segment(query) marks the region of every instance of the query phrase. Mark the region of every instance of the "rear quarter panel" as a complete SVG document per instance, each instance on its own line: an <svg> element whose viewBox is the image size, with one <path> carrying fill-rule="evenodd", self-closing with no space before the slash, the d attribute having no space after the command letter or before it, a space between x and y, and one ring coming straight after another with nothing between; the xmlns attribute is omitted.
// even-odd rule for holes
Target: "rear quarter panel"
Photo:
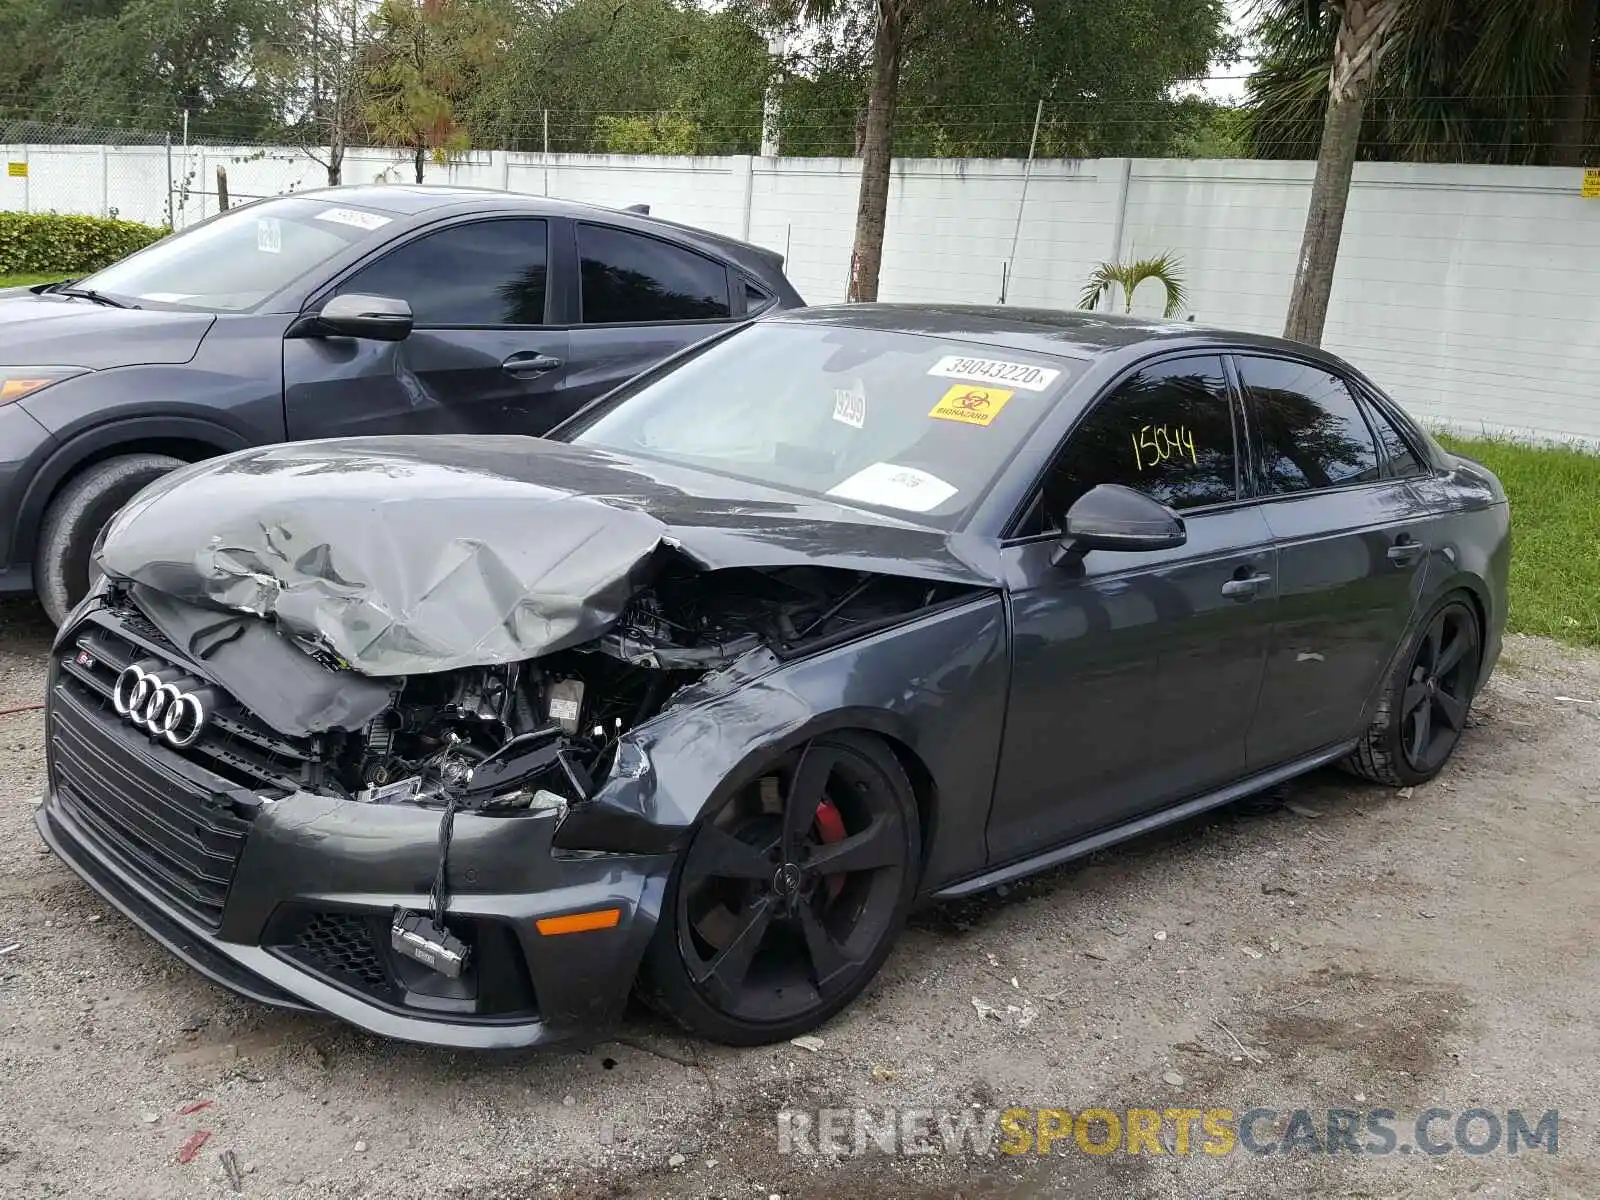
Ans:
<svg viewBox="0 0 1600 1200"><path fill-rule="evenodd" d="M1423 611L1449 592L1463 590L1475 597L1484 620L1484 652L1480 682L1487 679L1499 657L1509 608L1509 568L1512 549L1510 507L1499 481L1485 466L1459 456L1442 454L1445 470L1413 482L1417 492L1435 511L1427 540L1429 548Z"/></svg>

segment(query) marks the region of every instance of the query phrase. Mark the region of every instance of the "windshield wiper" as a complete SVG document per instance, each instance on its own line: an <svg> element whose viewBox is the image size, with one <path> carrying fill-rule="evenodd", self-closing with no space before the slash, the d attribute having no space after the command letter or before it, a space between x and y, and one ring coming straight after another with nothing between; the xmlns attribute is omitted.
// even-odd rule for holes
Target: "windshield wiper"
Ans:
<svg viewBox="0 0 1600 1200"><path fill-rule="evenodd" d="M54 294L86 299L96 303L115 308L137 308L137 305L132 305L92 289L64 288L58 288Z"/></svg>

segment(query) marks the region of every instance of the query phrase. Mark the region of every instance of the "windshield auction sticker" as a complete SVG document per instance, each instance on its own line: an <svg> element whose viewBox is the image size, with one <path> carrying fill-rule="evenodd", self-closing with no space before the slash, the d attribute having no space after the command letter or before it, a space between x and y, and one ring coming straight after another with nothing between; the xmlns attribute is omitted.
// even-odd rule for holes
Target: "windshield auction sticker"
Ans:
<svg viewBox="0 0 1600 1200"><path fill-rule="evenodd" d="M391 218L373 213L347 208L334 208L316 215L317 220L345 225L370 231L390 223Z"/></svg>
<svg viewBox="0 0 1600 1200"><path fill-rule="evenodd" d="M963 356L946 356L934 364L926 373L931 376L1003 384L1030 391L1039 392L1047 390L1061 374L1059 370L1030 364Z"/></svg>
<svg viewBox="0 0 1600 1200"><path fill-rule="evenodd" d="M925 471L884 462L878 462L856 473L829 490L827 494L834 498L919 513L929 512L956 494L958 488Z"/></svg>
<svg viewBox="0 0 1600 1200"><path fill-rule="evenodd" d="M833 419L856 429L864 428L866 409L866 399L862 385L858 381L849 388L835 389L835 404L833 414Z"/></svg>
<svg viewBox="0 0 1600 1200"><path fill-rule="evenodd" d="M987 427L1015 393L1009 390L965 384L959 384L950 388L927 415L933 418Z"/></svg>

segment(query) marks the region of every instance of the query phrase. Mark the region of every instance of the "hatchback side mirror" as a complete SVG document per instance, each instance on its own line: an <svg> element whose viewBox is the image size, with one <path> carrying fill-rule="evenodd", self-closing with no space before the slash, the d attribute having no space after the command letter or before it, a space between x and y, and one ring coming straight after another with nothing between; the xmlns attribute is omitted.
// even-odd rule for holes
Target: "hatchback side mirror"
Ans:
<svg viewBox="0 0 1600 1200"><path fill-rule="evenodd" d="M1171 509L1146 495L1122 485L1102 484L1091 489L1072 505L1065 518L1061 541L1052 560L1058 563L1096 549L1129 552L1151 551L1174 548L1185 544L1187 535L1183 521Z"/></svg>
<svg viewBox="0 0 1600 1200"><path fill-rule="evenodd" d="M413 330L413 314L407 301L391 297L357 294L342 294L329 299L318 313L304 317L297 323L294 331L302 336L339 336L391 342L403 341Z"/></svg>

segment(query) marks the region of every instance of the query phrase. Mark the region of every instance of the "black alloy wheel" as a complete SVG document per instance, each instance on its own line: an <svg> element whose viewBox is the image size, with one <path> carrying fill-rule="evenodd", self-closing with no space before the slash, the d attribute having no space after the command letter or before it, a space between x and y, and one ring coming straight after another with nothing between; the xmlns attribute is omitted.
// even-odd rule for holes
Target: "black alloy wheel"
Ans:
<svg viewBox="0 0 1600 1200"><path fill-rule="evenodd" d="M1454 603L1436 613L1420 639L1400 701L1401 745L1408 765L1419 774L1433 775L1446 763L1465 728L1481 657L1476 616L1465 604Z"/></svg>
<svg viewBox="0 0 1600 1200"><path fill-rule="evenodd" d="M664 936L656 940L646 993L687 1028L720 1041L747 1045L786 1039L816 1026L856 997L882 963L905 919L916 882L920 837L914 796L898 761L880 740L864 735L841 733L816 737L775 764L700 825L682 861L662 923L671 926L671 964L662 964Z"/></svg>
<svg viewBox="0 0 1600 1200"><path fill-rule="evenodd" d="M1460 740L1480 676L1483 653L1481 625L1475 607L1464 594L1455 593L1441 601L1425 616L1386 682L1356 748L1343 763L1345 768L1367 779L1398 788L1431 780L1444 767Z"/></svg>

